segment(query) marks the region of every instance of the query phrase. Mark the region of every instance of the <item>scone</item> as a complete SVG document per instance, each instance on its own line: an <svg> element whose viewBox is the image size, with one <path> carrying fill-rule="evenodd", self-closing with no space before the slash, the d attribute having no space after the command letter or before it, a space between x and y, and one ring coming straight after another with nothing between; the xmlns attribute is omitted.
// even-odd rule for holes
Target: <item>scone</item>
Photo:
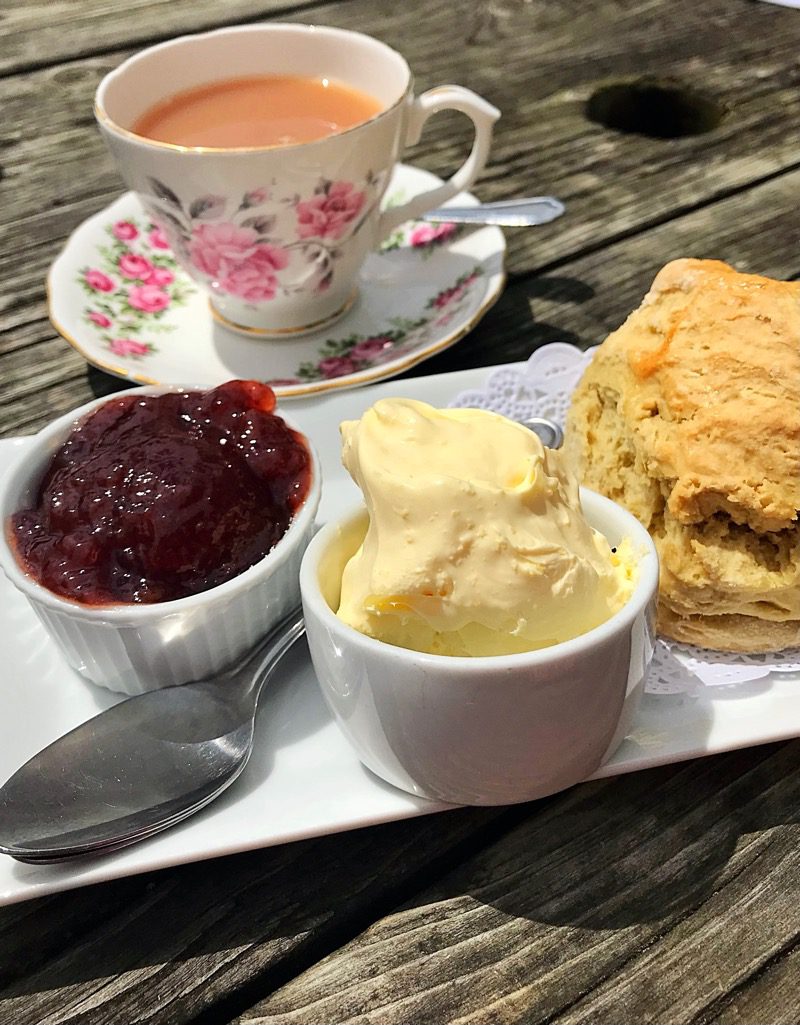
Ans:
<svg viewBox="0 0 800 1025"><path fill-rule="evenodd" d="M679 259L663 267L639 308L602 344L576 390L568 417L565 448L583 482L629 508L651 532L660 555L659 630L666 636L693 644L739 652L767 652L800 645L800 284L738 273L719 261Z"/></svg>

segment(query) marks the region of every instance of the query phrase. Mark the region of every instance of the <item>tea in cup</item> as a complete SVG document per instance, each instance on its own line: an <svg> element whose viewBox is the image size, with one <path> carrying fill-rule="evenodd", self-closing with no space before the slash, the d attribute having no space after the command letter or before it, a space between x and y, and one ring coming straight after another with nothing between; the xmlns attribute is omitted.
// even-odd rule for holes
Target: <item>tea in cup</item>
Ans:
<svg viewBox="0 0 800 1025"><path fill-rule="evenodd" d="M194 281L208 290L214 315L228 326L251 335L284 336L321 328L345 312L356 297L358 273L367 255L399 224L433 209L472 184L485 166L497 110L475 93L457 86L441 86L414 97L410 69L402 56L384 44L360 33L306 25L275 24L225 29L162 43L134 56L104 78L97 90L95 112L101 129L125 179L140 198L149 216L164 230L179 262ZM472 151L460 169L446 183L382 212L379 205L404 147L417 142L427 118L443 109L456 109L471 117L476 131Z"/></svg>

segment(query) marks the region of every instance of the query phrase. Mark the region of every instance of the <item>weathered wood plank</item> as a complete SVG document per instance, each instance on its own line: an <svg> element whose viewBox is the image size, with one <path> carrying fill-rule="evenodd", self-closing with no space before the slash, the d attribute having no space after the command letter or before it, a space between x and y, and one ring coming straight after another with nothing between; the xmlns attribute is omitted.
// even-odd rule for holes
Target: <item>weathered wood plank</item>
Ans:
<svg viewBox="0 0 800 1025"><path fill-rule="evenodd" d="M654 24L665 3L617 5L614 19L599 18L600 4L577 16L572 9L539 4L500 4L478 33L474 29L483 9L478 3L452 10L354 1L344 6L327 4L314 10L316 20L354 26L379 33L408 54L423 86L452 77L476 88L504 107L492 161L478 190L485 198L550 189L565 197L570 207L565 218L545 228L509 233L509 266L513 279L559 267L583 253L595 252L686 211L697 211L764 178L789 172L797 162L794 140L800 120L800 97L794 85L794 57L800 37L800 21L792 13L763 5L735 8L721 0L669 20L654 43ZM69 231L118 192L121 185L91 120L91 97L99 77L124 55L115 53L0 81L0 96L6 115L0 191L0 230L3 234L0 329L13 329L13 337L3 343L18 349L52 336L42 334L44 272ZM611 76L647 73L675 74L722 97L733 108L728 120L710 135L670 141L615 134L586 121L582 107L594 87ZM490 323L467 344L429 365L431 369L450 367L484 348L483 362L517 357L529 351L531 334L541 328L525 322L525 288L505 297ZM41 402L21 416L15 407L37 353L32 349L29 364L6 365L0 401L10 403L0 427L6 433L31 428L70 406L91 397L87 383L73 376L73 355L63 348L69 388L58 396L42 393ZM455 165L469 135L460 119L444 119L410 157L439 171ZM524 330L523 341L506 345L501 356L490 345L490 324L505 325ZM715 50L724 27L727 47L708 66L702 57ZM779 260L765 247L774 273L781 273ZM442 38L462 40L463 46L441 47ZM558 331L574 331L568 314ZM708 249L715 245L711 234L698 242ZM609 284L617 286L609 267Z"/></svg>
<svg viewBox="0 0 800 1025"><path fill-rule="evenodd" d="M743 268L781 278L800 277L800 258L795 241L800 233L800 210L796 201L800 184L800 172L793 172L575 260L566 262L539 276L513 280L497 305L465 340L398 379L398 390L407 377L524 359L541 344L561 339L583 347L600 342L640 301L658 268L669 259L685 254L721 258ZM99 371L87 370L81 358L54 334L43 319L32 317L0 338L2 381L0 388L0 430L8 434L29 433L78 403L125 385Z"/></svg>
<svg viewBox="0 0 800 1025"><path fill-rule="evenodd" d="M717 1002L721 1008L713 1017L702 1016L697 1025L750 1025L755 1022L767 1022L771 1025L795 1025L800 1018L800 1009L798 1005L798 981L800 977L800 949L795 941L789 952L784 952L772 963L768 964L758 976L733 995L727 994Z"/></svg>
<svg viewBox="0 0 800 1025"><path fill-rule="evenodd" d="M524 809L496 812L466 811L125 880L0 911L0 1021L19 1023L196 1023L329 1021L592 1021L789 1022L799 1019L797 809L800 745L793 743L590 786ZM674 255L714 255L778 277L798 276L797 54L799 15L765 4L711 0L703 4L595 0L580 5L498 0L448 5L377 3L286 4L276 0L232 0L223 7L204 0L137 0L122 6L99 0L12 3L3 8L0 96L0 433L26 433L95 394L120 386L116 380L90 370L47 323L42 279L68 233L123 188L92 123L91 98L98 79L134 48L182 32L249 18L289 16L373 32L407 53L421 88L453 79L484 93L504 110L490 164L476 192L485 199L553 190L569 203L566 218L538 231L508 233L512 283L500 303L467 341L415 370L415 374L521 359L540 343L560 338L584 345L599 341L637 303L658 266ZM671 141L616 134L586 121L583 106L595 88L612 79L652 75L675 77L718 98L731 108L721 126L706 135ZM461 119L442 117L409 159L442 173L456 166L470 135Z"/></svg>
<svg viewBox="0 0 800 1025"><path fill-rule="evenodd" d="M731 862L733 877L721 876L715 881L715 892L689 916L625 964L613 977L606 977L597 989L552 1020L564 1025L623 1021L654 1022L706 1019L707 1013L725 997L735 1008L742 997L735 992L741 987L747 989L750 978L774 961L794 977L794 991L787 1003L795 1021L800 1013L797 965L780 960L787 946L794 946L800 936L800 916L797 905L800 859L794 839L796 824L777 839L769 829L742 839ZM763 994L751 993L748 1001L757 1021L764 1021Z"/></svg>
<svg viewBox="0 0 800 1025"><path fill-rule="evenodd" d="M137 1025L142 1022L181 1025L256 983L258 992L293 973L293 963L313 959L316 945L336 945L336 937L349 936L418 887L420 879L437 875L474 848L501 834L504 824L523 813L515 810L474 808L218 860L119 881L0 910L0 1021L16 1025ZM214 1013L213 1021L228 1020Z"/></svg>
<svg viewBox="0 0 800 1025"><path fill-rule="evenodd" d="M62 0L45 4L34 0L5 0L3 12L3 46L0 50L0 74L19 72L82 56L133 45L143 46L174 36L267 17L297 19L313 9L314 4L284 0L225 0L224 9L215 0L195 0L191 3L174 3L166 16L163 0L129 0L123 5L110 0Z"/></svg>
<svg viewBox="0 0 800 1025"><path fill-rule="evenodd" d="M800 855L797 850L800 742L784 746L730 755L684 766L679 772L659 770L599 785L585 785L532 812L503 841L476 854L442 880L237 1018L238 1025L286 1025L316 1021L335 1023L500 1023L591 1022L595 1025L700 1021L704 1009L738 986L730 1007L743 1000L748 978L777 957L800 933ZM749 1022L766 1022L756 989L749 990ZM793 973L795 1018L800 1011L796 967L785 961L785 971Z"/></svg>

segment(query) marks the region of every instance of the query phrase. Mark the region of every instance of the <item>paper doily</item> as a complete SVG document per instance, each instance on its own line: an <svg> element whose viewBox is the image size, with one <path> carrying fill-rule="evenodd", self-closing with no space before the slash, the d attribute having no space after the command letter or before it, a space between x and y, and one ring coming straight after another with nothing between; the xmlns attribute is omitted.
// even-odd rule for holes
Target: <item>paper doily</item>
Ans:
<svg viewBox="0 0 800 1025"><path fill-rule="evenodd" d="M452 406L488 409L518 420L536 416L552 419L563 428L572 393L597 347L584 351L565 343L553 343L536 350L522 369L503 367L491 373L482 389L474 389L458 393L448 405ZM659 638L646 682L646 692L653 694L685 694L697 696L706 688L739 686L777 674L796 674L800 683L800 648L764 655L750 655L715 651L682 644Z"/></svg>
<svg viewBox="0 0 800 1025"><path fill-rule="evenodd" d="M521 420L536 416L552 419L563 427L572 393L597 347L593 347L584 352L572 345L564 343L552 343L539 348L530 358L522 371L512 367L503 367L490 374L483 389L475 389L461 392L450 402L449 406L476 407L500 413L511 419Z"/></svg>

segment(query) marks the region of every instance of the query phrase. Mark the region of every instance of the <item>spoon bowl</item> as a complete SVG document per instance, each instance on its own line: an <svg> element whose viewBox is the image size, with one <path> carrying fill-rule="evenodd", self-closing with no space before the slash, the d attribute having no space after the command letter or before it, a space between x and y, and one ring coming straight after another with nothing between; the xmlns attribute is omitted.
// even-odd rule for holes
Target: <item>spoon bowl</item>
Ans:
<svg viewBox="0 0 800 1025"><path fill-rule="evenodd" d="M122 702L80 725L29 760L0 789L0 851L25 862L45 863L118 849L177 823L205 806L232 784L246 766L253 746L255 712L262 689L278 662L305 630L301 614L294 610L241 662L215 679L154 690Z"/></svg>
<svg viewBox="0 0 800 1025"><path fill-rule="evenodd" d="M544 446L553 449L560 448L563 443L564 437L562 428L556 423L548 419L540 417L531 417L519 422L537 435Z"/></svg>

